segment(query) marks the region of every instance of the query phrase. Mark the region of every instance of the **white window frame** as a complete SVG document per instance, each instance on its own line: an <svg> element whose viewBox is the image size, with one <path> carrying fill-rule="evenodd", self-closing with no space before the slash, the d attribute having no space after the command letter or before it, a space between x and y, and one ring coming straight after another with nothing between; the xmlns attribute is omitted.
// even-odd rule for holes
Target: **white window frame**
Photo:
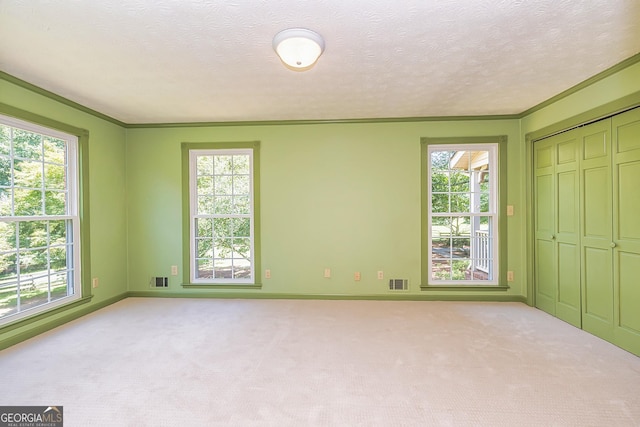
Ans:
<svg viewBox="0 0 640 427"><path fill-rule="evenodd" d="M428 270L429 274L428 281L431 285L461 286L478 285L499 285L500 278L499 253L500 238L499 233L499 197L498 192L500 179L499 155L499 143L486 143L454 144L429 144L427 150L427 159L428 225ZM490 217L491 238L490 251L492 263L489 268L490 280L485 280L472 279L468 280L435 280L431 277L433 270L433 236L432 217L447 217ZM489 186L489 207L487 212L458 212L432 213L432 166L431 153L439 151L487 151L489 159L489 171L490 175ZM471 240L477 236L470 236Z"/></svg>
<svg viewBox="0 0 640 427"><path fill-rule="evenodd" d="M250 285L256 283L255 236L254 181L254 150L250 148L239 148L235 149L189 149L189 223L190 281L194 284L245 284ZM221 218L223 217L234 218L250 218L250 278L197 278L198 266L196 231L196 218ZM202 156L227 156L229 155L248 155L250 176L249 183L249 214L198 214L197 173L197 157Z"/></svg>
<svg viewBox="0 0 640 427"><path fill-rule="evenodd" d="M0 124L46 136L64 140L67 146L67 156L66 163L67 167L66 186L67 192L66 215L47 215L13 216L14 206L12 201L12 216L0 216L0 222L11 223L23 221L43 221L70 220L72 237L71 254L67 254L68 263L72 262L72 272L67 279L73 283L66 285L73 291L70 295L51 301L49 296L49 302L28 309L20 310L20 302L18 298L18 312L0 318L0 325L11 323L67 304L82 297L81 270L81 246L79 207L79 160L78 137L70 134L5 115L0 114ZM20 273L18 264L16 269L19 281ZM13 165L13 152L9 156ZM18 295L20 291L18 287L17 291ZM13 188L13 181L10 188Z"/></svg>

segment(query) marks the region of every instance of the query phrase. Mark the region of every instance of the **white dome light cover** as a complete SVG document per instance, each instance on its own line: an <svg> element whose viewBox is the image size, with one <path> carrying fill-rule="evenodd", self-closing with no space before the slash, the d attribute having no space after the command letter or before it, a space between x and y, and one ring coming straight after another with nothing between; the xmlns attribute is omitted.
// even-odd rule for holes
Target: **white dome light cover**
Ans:
<svg viewBox="0 0 640 427"><path fill-rule="evenodd" d="M323 38L317 33L307 29L301 28L291 28L280 32L273 38L273 47L276 52L284 64L291 69L297 71L305 71L312 67L323 52L325 47Z"/></svg>

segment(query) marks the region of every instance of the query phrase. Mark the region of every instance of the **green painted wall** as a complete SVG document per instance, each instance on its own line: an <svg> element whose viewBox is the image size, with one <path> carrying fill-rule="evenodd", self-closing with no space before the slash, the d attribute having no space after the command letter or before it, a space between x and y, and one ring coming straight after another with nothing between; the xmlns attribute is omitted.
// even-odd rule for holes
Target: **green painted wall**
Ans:
<svg viewBox="0 0 640 427"><path fill-rule="evenodd" d="M247 290L244 295L257 297L267 295L314 296L394 296L374 274L383 269L386 278L406 278L410 280L409 298L428 294L420 289L420 138L508 135L507 164L507 203L515 206L515 215L507 220L508 269L515 271L515 280L507 292L459 291L428 291L434 297L523 297L531 294L531 249L528 243L530 224L530 147L524 135L568 122L623 99L640 95L640 61L526 115L521 119L388 122L179 127L126 128L0 78L0 102L89 131L90 163L91 257L92 276L101 279L90 304L73 309L76 314L108 303L129 294L201 296L227 294L225 289L182 289L182 241L180 144L184 142L261 141L262 267L272 271L272 279L262 279L262 290ZM65 313L0 334L0 340L10 339L66 317ZM169 276L170 289L154 291L149 289L150 276ZM332 279L322 278L323 268L332 268ZM170 276L170 266L178 264L180 275ZM363 273L360 283L353 280L355 270Z"/></svg>
<svg viewBox="0 0 640 427"><path fill-rule="evenodd" d="M33 113L89 131L90 199L91 276L99 278L100 286L93 290L94 297L91 302L74 309L76 311L86 311L88 307L104 304L127 291L126 263L127 263L125 189L125 152L126 134L123 128L18 86L0 78L0 102ZM62 314L1 334L0 339L9 339L13 336L25 333L67 315Z"/></svg>
<svg viewBox="0 0 640 427"><path fill-rule="evenodd" d="M185 142L219 142L260 140L261 144L261 207L262 269L271 269L272 279L262 279L262 290L240 290L247 294L338 295L372 295L389 296L388 282L376 279L376 271L383 270L386 278L406 278L410 280L410 294L426 294L420 290L420 214L420 137L508 135L508 202L518 208L523 202L523 157L518 120L509 120L491 120L426 122L181 127L127 130L127 188L129 261L128 272L129 291L141 292L195 294L225 292L229 290L181 288L182 264L180 143ZM516 271L516 280L506 295L525 295L523 225L522 214L508 219L509 269ZM149 279L156 275L170 276L169 290L150 291ZM170 277L171 265L179 265L180 276ZM457 295L479 295L481 291L453 291ZM331 268L332 279L323 278L324 268ZM362 280L356 283L352 277L356 271L362 272Z"/></svg>

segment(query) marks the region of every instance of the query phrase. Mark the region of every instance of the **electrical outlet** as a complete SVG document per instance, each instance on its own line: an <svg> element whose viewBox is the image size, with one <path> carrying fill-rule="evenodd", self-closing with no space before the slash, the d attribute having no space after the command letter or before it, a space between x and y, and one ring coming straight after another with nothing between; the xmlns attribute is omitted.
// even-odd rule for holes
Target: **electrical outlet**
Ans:
<svg viewBox="0 0 640 427"><path fill-rule="evenodd" d="M270 269L266 269L265 272L265 277L266 279L270 279L271 277L271 271Z"/></svg>
<svg viewBox="0 0 640 427"><path fill-rule="evenodd" d="M509 282L513 282L514 280L514 272L512 271L507 271L507 281Z"/></svg>
<svg viewBox="0 0 640 427"><path fill-rule="evenodd" d="M377 275L378 280L382 280L384 279L384 275L383 271L379 271L378 270Z"/></svg>
<svg viewBox="0 0 640 427"><path fill-rule="evenodd" d="M178 274L178 266L176 265L172 265L171 268L171 275L173 276L177 276Z"/></svg>
<svg viewBox="0 0 640 427"><path fill-rule="evenodd" d="M98 288L99 286L99 279L97 277L93 277L95 278L92 278L92 288Z"/></svg>
<svg viewBox="0 0 640 427"><path fill-rule="evenodd" d="M325 268L324 271L324 278L330 278L331 276L331 272L330 268Z"/></svg>
<svg viewBox="0 0 640 427"><path fill-rule="evenodd" d="M355 272L354 275L354 280L356 281L360 281L361 279L361 273L359 272Z"/></svg>
<svg viewBox="0 0 640 427"><path fill-rule="evenodd" d="M507 216L513 216L514 214L514 206L512 205L507 205Z"/></svg>

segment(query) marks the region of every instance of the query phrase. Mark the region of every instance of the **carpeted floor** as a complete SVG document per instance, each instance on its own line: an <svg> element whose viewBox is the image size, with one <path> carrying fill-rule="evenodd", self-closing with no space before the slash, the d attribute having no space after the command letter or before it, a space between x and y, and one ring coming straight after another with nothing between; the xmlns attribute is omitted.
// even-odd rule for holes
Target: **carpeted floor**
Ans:
<svg viewBox="0 0 640 427"><path fill-rule="evenodd" d="M519 303L490 303L367 301L161 299L130 298L64 326L0 352L0 405L63 405L66 427L105 426L540 426L640 426L640 358L535 309Z"/></svg>

